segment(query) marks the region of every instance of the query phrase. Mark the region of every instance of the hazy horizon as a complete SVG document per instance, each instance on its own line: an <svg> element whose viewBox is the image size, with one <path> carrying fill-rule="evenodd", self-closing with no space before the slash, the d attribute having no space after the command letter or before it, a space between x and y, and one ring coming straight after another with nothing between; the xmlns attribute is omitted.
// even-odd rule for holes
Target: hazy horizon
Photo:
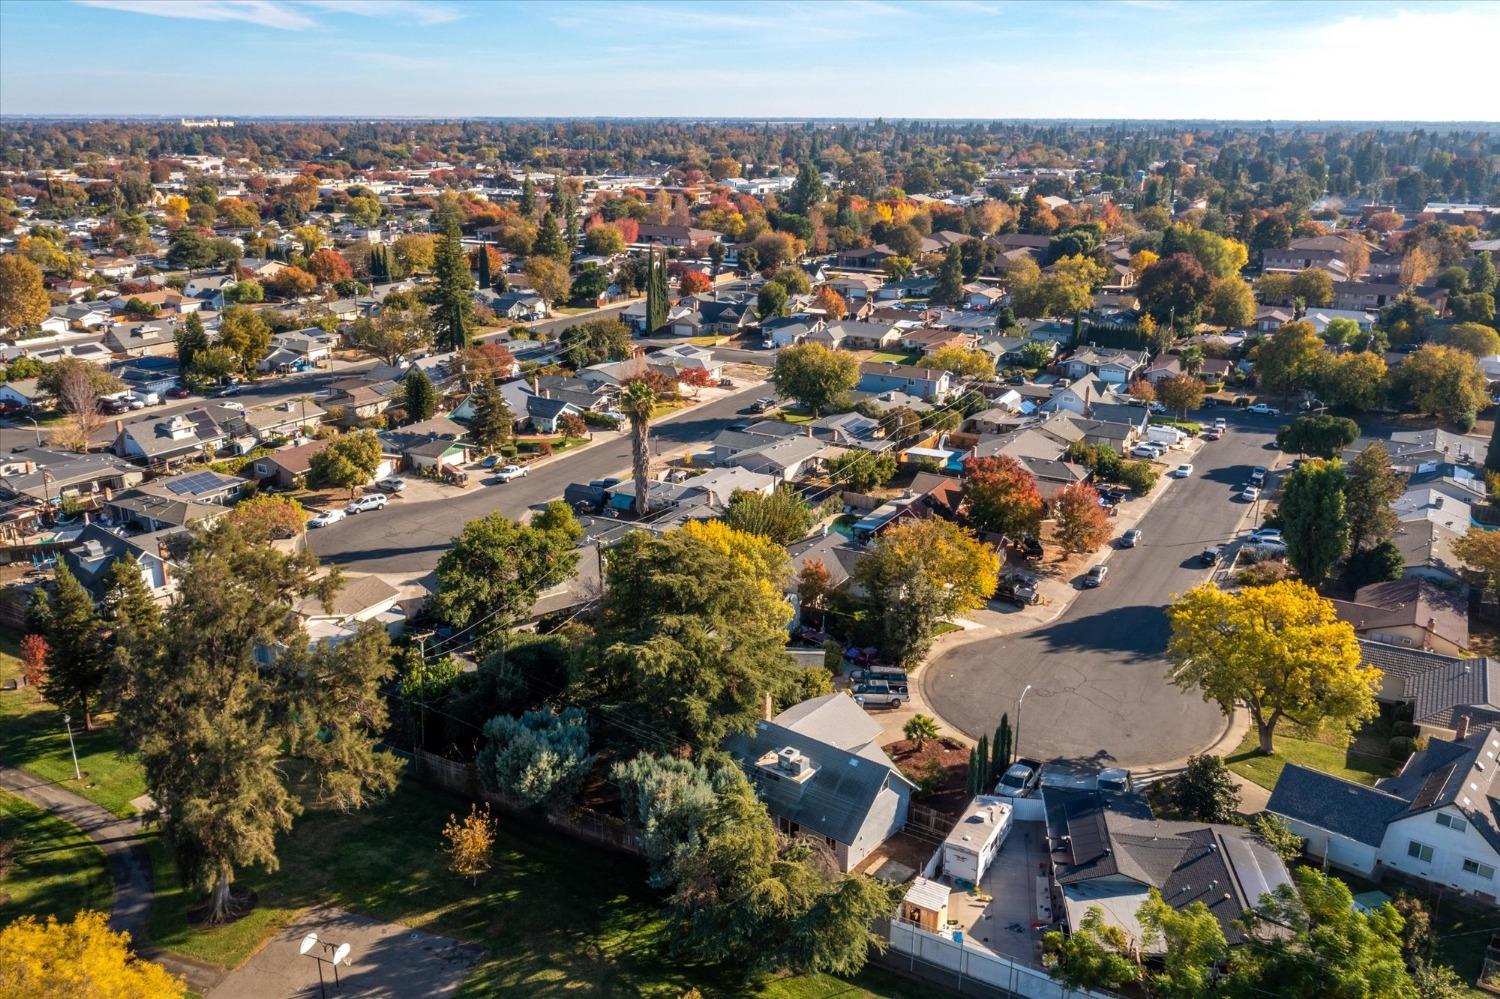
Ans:
<svg viewBox="0 0 1500 999"><path fill-rule="evenodd" d="M564 119L1086 121L1267 121L1338 123L1487 123L1495 119L1490 47L1500 34L1500 3L1180 3L1173 0L1126 0L1045 5L968 0L747 3L623 2L491 3L397 0L3 0L0 4L0 114L7 117L106 118L205 116L280 119ZM1442 91L1399 70L1397 43L1410 39L1441 44Z"/></svg>

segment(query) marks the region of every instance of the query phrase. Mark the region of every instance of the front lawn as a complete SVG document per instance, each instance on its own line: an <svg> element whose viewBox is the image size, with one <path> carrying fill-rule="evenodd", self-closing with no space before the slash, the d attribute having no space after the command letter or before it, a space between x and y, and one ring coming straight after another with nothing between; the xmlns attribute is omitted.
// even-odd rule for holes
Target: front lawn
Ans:
<svg viewBox="0 0 1500 999"><path fill-rule="evenodd" d="M145 793L142 771L134 759L122 753L117 733L97 718L95 731L84 732L79 716L73 718L74 739L84 780L76 781L61 708L41 700L35 688L26 688L0 691L0 760L22 768L41 778L57 782L123 818L136 813L130 801ZM19 676L17 636L10 632L0 632L0 684Z"/></svg>
<svg viewBox="0 0 1500 999"><path fill-rule="evenodd" d="M10 869L0 876L0 926L26 914L42 919L51 914L65 921L84 908L108 912L112 901L112 885L103 853L79 829L12 794L0 790L0 843L14 841Z"/></svg>
<svg viewBox="0 0 1500 999"><path fill-rule="evenodd" d="M1373 785L1377 779L1393 775L1401 766L1397 761L1354 751L1347 747L1293 737L1279 732L1274 739L1275 753L1265 757L1258 752L1258 739L1252 727L1237 749L1225 761L1231 770L1254 783L1272 790L1287 763L1295 763L1362 784Z"/></svg>
<svg viewBox="0 0 1500 999"><path fill-rule="evenodd" d="M877 363L891 362L904 365L915 364L922 356L922 351L881 351L871 353L867 358L868 362Z"/></svg>

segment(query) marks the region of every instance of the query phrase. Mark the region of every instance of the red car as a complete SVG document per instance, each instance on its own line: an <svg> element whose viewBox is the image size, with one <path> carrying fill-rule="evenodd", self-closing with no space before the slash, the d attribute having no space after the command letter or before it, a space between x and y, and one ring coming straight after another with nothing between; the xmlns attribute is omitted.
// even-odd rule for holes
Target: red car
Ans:
<svg viewBox="0 0 1500 999"><path fill-rule="evenodd" d="M177 386L168 390L166 394L169 398L178 399L188 398L191 394L189 390L181 386Z"/></svg>

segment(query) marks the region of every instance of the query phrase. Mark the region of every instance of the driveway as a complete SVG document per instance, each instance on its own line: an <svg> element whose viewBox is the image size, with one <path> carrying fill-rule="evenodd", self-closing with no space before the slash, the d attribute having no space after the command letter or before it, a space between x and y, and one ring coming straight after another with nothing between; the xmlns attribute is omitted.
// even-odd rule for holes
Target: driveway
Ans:
<svg viewBox="0 0 1500 999"><path fill-rule="evenodd" d="M1196 561L1203 547L1230 539L1251 512L1251 506L1232 497L1255 465L1269 465L1280 453L1267 448L1282 420L1228 413L1222 408L1201 415L1226 414L1234 430L1221 441L1207 443L1194 458L1196 475L1175 485L1140 522L1144 544L1108 555L1110 574L1104 587L1081 592L1058 620L1030 632L998 636L979 628L941 650L920 674L925 699L944 721L973 738L993 731L1003 712L1017 722L1016 700L1028 683L1033 687L1025 701L1016 753L1045 759L1066 758L1137 767L1178 760L1214 743L1227 725L1218 707L1167 683L1164 652L1170 631L1163 611L1173 598L1212 575Z"/></svg>
<svg viewBox="0 0 1500 999"><path fill-rule="evenodd" d="M631 464L629 436L625 435L589 448L564 454L535 468L527 476L505 484L484 486L438 500L393 503L381 512L360 515L308 534L310 548L323 560L357 571L402 574L415 579L431 570L467 522L497 511L515 519L524 515L527 510L561 497L566 485L626 472ZM652 427L650 438L653 456L678 452L691 445L705 444L730 424L745 418L740 411L769 390L759 383L695 408L670 416Z"/></svg>

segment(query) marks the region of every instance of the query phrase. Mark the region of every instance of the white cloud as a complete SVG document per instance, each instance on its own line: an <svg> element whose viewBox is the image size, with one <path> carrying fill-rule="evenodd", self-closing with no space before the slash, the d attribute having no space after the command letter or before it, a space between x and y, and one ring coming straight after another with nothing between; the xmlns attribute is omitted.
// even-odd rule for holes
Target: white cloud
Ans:
<svg viewBox="0 0 1500 999"><path fill-rule="evenodd" d="M313 27L316 23L313 19L285 4L266 0L74 0L85 6L172 18L214 21L236 21L283 29L303 29Z"/></svg>
<svg viewBox="0 0 1500 999"><path fill-rule="evenodd" d="M161 17L213 21L234 21L287 30L298 30L316 27L319 23L312 13L384 18L427 26L448 23L462 17L458 10L448 5L410 0L244 0L73 0L81 5Z"/></svg>

